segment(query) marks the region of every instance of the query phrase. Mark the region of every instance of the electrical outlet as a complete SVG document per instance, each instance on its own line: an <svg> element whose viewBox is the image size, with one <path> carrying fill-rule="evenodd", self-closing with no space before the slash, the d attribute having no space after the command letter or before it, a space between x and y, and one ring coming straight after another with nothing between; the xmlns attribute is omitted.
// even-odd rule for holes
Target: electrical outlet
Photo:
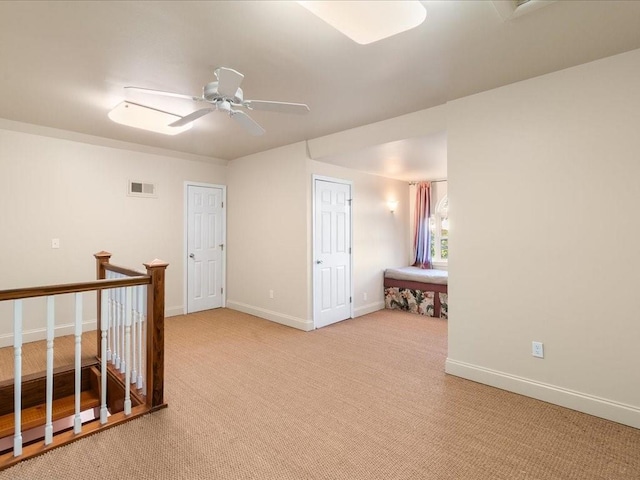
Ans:
<svg viewBox="0 0 640 480"><path fill-rule="evenodd" d="M368 297L368 296L367 292L364 292L363 295L363 300L366 301L367 301Z"/></svg>
<svg viewBox="0 0 640 480"><path fill-rule="evenodd" d="M544 350L543 343L541 342L533 341L532 344L532 356L540 358L544 358Z"/></svg>
<svg viewBox="0 0 640 480"><path fill-rule="evenodd" d="M269 298L272 299L274 298L274 292L273 290L269 290Z"/></svg>
<svg viewBox="0 0 640 480"><path fill-rule="evenodd" d="M55 238L51 240L51 248L54 249L59 249L60 247L60 240L56 238Z"/></svg>

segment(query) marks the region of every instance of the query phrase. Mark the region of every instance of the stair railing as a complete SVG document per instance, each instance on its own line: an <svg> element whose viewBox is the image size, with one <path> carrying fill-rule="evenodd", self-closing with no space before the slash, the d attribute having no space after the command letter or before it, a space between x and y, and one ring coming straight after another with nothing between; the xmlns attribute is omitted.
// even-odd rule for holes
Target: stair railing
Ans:
<svg viewBox="0 0 640 480"><path fill-rule="evenodd" d="M127 385L134 384L145 392L147 405L152 409L164 405L163 395L164 385L164 295L165 270L168 264L158 259L144 264L150 281L146 288L140 288L127 292L122 289L108 291L109 321L106 327L107 347L103 346L102 339L98 342L97 351L100 358L105 356L115 368L125 375ZM115 265L110 263L111 254L107 252L100 252L94 255L96 259L96 271L98 280L110 279L133 278L142 274L138 271ZM97 319L98 329L102 331L103 326L101 320L108 314L98 311ZM98 305L102 304L101 299L104 293L98 292ZM125 358L124 352L131 352L130 358ZM132 348L127 347L128 341Z"/></svg>
<svg viewBox="0 0 640 480"><path fill-rule="evenodd" d="M0 301L13 301L14 355L13 412L14 431L12 452L0 455L0 469L70 442L106 427L166 406L163 395L164 387L164 307L165 271L168 264L159 260L145 263L146 274L108 263L112 254L105 252L95 253L97 272L97 280L87 282L24 288L0 291ZM28 442L28 446L23 445L22 426L23 394L22 389L23 299L46 296L46 380L44 437L42 441ZM74 398L73 431L54 432L53 411L54 373L53 360L55 333L55 296L73 293L75 298L74 333ZM100 391L99 421L83 425L81 413L81 386L82 380L81 349L83 316L82 311L83 293L97 291L97 326L98 336L97 355L100 365ZM107 389L109 374L109 362L124 375L124 412L109 414ZM130 387L132 383L144 398L144 403L132 409Z"/></svg>

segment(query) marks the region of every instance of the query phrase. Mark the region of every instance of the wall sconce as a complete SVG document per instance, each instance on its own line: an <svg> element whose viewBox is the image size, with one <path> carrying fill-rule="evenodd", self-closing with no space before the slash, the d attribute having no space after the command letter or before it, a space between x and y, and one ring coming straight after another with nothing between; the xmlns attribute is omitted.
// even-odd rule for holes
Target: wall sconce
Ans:
<svg viewBox="0 0 640 480"><path fill-rule="evenodd" d="M396 209L399 203L397 200L390 200L386 202L390 212L393 213Z"/></svg>

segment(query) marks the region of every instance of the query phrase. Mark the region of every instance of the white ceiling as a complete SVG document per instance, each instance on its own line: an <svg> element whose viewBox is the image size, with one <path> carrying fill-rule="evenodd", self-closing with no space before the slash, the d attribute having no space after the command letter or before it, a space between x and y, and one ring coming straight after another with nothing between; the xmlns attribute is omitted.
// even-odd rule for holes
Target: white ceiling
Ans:
<svg viewBox="0 0 640 480"><path fill-rule="evenodd" d="M322 157L317 160L396 179L409 181L447 179L447 143L446 132L442 131L425 136L411 138L375 145L352 152Z"/></svg>
<svg viewBox="0 0 640 480"><path fill-rule="evenodd" d="M311 139L442 104L446 101L640 47L640 1L559 1L507 21L491 1L424 1L428 19L418 28L370 45L355 44L293 1L165 2L44 2L0 1L0 118L222 159L230 159L307 139ZM200 95L202 85L214 79L213 69L224 65L246 74L242 85L246 98L307 103L312 111L305 116L250 112L267 131L263 137L251 137L217 111L197 121L190 131L171 137L122 126L109 121L106 113L123 99L184 115L199 107L192 102L123 91L129 85ZM442 161L446 163L445 133L425 139L412 139L405 144L386 145L324 161L406 179L444 177ZM390 155L401 160L390 163Z"/></svg>

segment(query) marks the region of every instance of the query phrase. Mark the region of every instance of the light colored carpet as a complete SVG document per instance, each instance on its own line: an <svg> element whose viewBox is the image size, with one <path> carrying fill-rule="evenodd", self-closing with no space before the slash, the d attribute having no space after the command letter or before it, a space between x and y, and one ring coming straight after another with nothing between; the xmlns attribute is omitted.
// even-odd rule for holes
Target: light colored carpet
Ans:
<svg viewBox="0 0 640 480"><path fill-rule="evenodd" d="M393 311L383 311L306 333L236 312L224 309L166 319L166 398L169 408L90 437L0 472L0 480L103 479L428 479L511 480L524 479L583 480L596 479L619 480L640 478L640 430L628 427L444 374L446 351L446 321Z"/></svg>
<svg viewBox="0 0 640 480"><path fill-rule="evenodd" d="M34 342L25 343L22 348L22 372L23 376L41 373L46 370L46 340ZM75 355L75 337L71 335L59 337L54 340L54 368L73 366ZM13 380L14 376L14 347L8 347L0 348L0 382ZM95 359L97 348L96 331L89 331L82 334L82 361L89 361Z"/></svg>

